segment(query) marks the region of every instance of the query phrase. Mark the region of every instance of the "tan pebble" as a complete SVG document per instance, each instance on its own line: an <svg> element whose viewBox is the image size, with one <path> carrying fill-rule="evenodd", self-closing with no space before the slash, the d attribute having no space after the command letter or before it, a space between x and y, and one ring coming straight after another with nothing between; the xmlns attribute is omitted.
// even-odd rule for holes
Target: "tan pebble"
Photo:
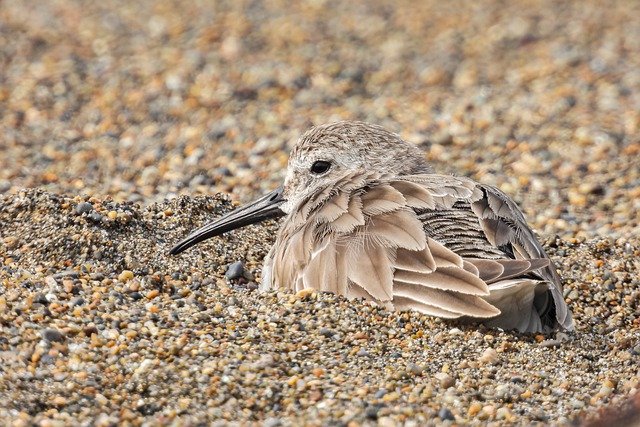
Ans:
<svg viewBox="0 0 640 427"><path fill-rule="evenodd" d="M364 340L368 339L368 335L364 332L360 331L358 332L356 332L353 336L354 339L359 340Z"/></svg>
<svg viewBox="0 0 640 427"><path fill-rule="evenodd" d="M513 419L513 415L509 409L510 408L504 407L500 407L496 412L496 419L501 420L505 420L509 421Z"/></svg>
<svg viewBox="0 0 640 427"><path fill-rule="evenodd" d="M452 387L455 383L455 379L453 377L446 373L442 372L435 374L435 378L440 382L441 387L446 388Z"/></svg>
<svg viewBox="0 0 640 427"><path fill-rule="evenodd" d="M125 282L126 282L134 278L134 274L132 271L128 270L123 270L118 276L118 280Z"/></svg>
<svg viewBox="0 0 640 427"><path fill-rule="evenodd" d="M527 389L525 392L521 393L520 397L524 399L527 399L531 397L532 395L532 394L531 390Z"/></svg>
<svg viewBox="0 0 640 427"><path fill-rule="evenodd" d="M4 238L4 242L8 249L15 249L17 246L18 242L18 238L14 236L9 236Z"/></svg>
<svg viewBox="0 0 640 427"><path fill-rule="evenodd" d="M399 397L399 394L396 392L390 392L392 393L388 393L383 396L382 400L387 403L396 401Z"/></svg>
<svg viewBox="0 0 640 427"><path fill-rule="evenodd" d="M181 410L187 410L191 404L191 400L188 398L182 398L178 400L178 405Z"/></svg>
<svg viewBox="0 0 640 427"><path fill-rule="evenodd" d="M114 221L112 220L116 220L117 216L117 212L115 211L109 211L107 214L108 219Z"/></svg>
<svg viewBox="0 0 640 427"><path fill-rule="evenodd" d="M480 358L480 362L487 364L494 364L499 361L499 356L497 352L492 348L487 348L483 353Z"/></svg>
<svg viewBox="0 0 640 427"><path fill-rule="evenodd" d="M150 291L149 291L146 296L148 300L149 299L150 300L154 298L160 294L159 290L155 289Z"/></svg>
<svg viewBox="0 0 640 427"><path fill-rule="evenodd" d="M67 404L67 399L62 396L58 396L54 397L52 402L54 406L59 406L57 407L63 406Z"/></svg>
<svg viewBox="0 0 640 427"><path fill-rule="evenodd" d="M130 421L134 420L137 416L134 412L127 408L123 408L120 413L120 417L124 420L126 420Z"/></svg>
<svg viewBox="0 0 640 427"><path fill-rule="evenodd" d="M321 368L316 368L312 370L312 374L317 377L319 378L320 377L324 374L324 370Z"/></svg>
<svg viewBox="0 0 640 427"><path fill-rule="evenodd" d="M468 409L468 415L469 417L473 417L477 415L482 409L482 405L480 403L476 402L475 402L471 404Z"/></svg>
<svg viewBox="0 0 640 427"><path fill-rule="evenodd" d="M96 402L100 404L100 405L104 405L108 404L109 400L103 395L101 393L97 393L94 398Z"/></svg>
<svg viewBox="0 0 640 427"><path fill-rule="evenodd" d="M132 279L134 280L131 280L127 288L128 291L131 292L135 292L139 291L140 287L140 282L136 279Z"/></svg>
<svg viewBox="0 0 640 427"><path fill-rule="evenodd" d="M287 380L287 384L291 387L295 387L299 379L296 375L294 375Z"/></svg>
<svg viewBox="0 0 640 427"><path fill-rule="evenodd" d="M495 415L495 406L491 405L487 405L482 408L482 412L486 414L487 416L492 417Z"/></svg>
<svg viewBox="0 0 640 427"><path fill-rule="evenodd" d="M305 299L311 297L312 297L316 290L312 288L306 288L297 292L295 295L298 299Z"/></svg>
<svg viewBox="0 0 640 427"><path fill-rule="evenodd" d="M66 293L71 293L73 290L74 284L73 280L68 279L64 279L62 282L63 284L63 288Z"/></svg>

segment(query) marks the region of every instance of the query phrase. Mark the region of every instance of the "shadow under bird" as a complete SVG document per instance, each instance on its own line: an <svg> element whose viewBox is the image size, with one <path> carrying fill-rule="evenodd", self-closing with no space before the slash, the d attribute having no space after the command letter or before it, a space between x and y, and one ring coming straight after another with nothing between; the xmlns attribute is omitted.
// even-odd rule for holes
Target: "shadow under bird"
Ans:
<svg viewBox="0 0 640 427"><path fill-rule="evenodd" d="M419 149L379 126L360 122L340 122L312 128L303 135L292 150L283 187L198 229L177 244L170 252L175 255L204 240L241 227L271 218L285 216L274 244L264 261L261 289L286 288L296 291L309 288L372 301L388 309L413 310L438 317L476 319L492 327L530 332L573 329L572 315L563 298L561 279L514 201L497 188L463 177L435 174Z"/></svg>

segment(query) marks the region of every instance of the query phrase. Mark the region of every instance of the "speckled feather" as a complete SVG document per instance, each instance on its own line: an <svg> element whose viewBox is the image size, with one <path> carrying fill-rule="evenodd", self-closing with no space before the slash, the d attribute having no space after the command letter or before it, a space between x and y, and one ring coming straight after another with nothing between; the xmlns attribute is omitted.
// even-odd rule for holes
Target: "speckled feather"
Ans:
<svg viewBox="0 0 640 427"><path fill-rule="evenodd" d="M265 260L262 289L281 287L297 290L312 288L344 295L349 298L366 298L390 309L408 309L446 318L479 318L492 326L529 332L573 328L571 313L563 300L561 279L514 201L498 189L466 178L434 174L418 149L381 127L360 122L340 122L313 128L305 134L292 151L284 191L285 202L280 208L287 213L273 247ZM329 171L318 176L310 172L310 167L317 159L331 163Z"/></svg>

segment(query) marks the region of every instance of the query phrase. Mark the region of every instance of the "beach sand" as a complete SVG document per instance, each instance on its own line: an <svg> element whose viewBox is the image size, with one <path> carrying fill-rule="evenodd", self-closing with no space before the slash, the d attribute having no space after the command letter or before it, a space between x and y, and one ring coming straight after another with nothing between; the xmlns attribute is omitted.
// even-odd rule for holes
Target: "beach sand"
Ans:
<svg viewBox="0 0 640 427"><path fill-rule="evenodd" d="M512 2L352 2L310 1L289 5L279 2L32 1L1 3L0 7L0 423L18 425L135 425L215 423L280 425L567 424L592 421L622 426L620 417L640 409L640 177L640 20L640 3L628 1ZM281 183L289 148L308 126L341 119L365 120L385 126L422 148L438 172L462 174L499 187L517 199L564 279L566 299L575 316L574 334L526 335L440 320L413 313L391 313L361 302L315 293L257 292L261 264L277 229L276 221L250 227L208 241L174 258L167 253L172 245L194 228Z"/></svg>

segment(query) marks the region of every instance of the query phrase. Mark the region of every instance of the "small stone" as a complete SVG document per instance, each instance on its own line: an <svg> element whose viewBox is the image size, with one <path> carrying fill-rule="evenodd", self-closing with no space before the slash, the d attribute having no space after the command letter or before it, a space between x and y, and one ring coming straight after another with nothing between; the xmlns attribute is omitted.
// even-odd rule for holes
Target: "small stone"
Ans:
<svg viewBox="0 0 640 427"><path fill-rule="evenodd" d="M121 282L126 282L134 278L134 274L132 271L128 270L123 270L118 276L118 280L123 281Z"/></svg>
<svg viewBox="0 0 640 427"><path fill-rule="evenodd" d="M492 417L495 415L496 411L496 409L494 405L486 405L482 408L482 412L488 416L488 417Z"/></svg>
<svg viewBox="0 0 640 427"><path fill-rule="evenodd" d="M295 297L299 299L306 299L312 296L316 291L314 288L306 288L296 292Z"/></svg>
<svg viewBox="0 0 640 427"><path fill-rule="evenodd" d="M500 407L496 412L496 419L501 420L509 420L513 418L513 416L508 407Z"/></svg>
<svg viewBox="0 0 640 427"><path fill-rule="evenodd" d="M42 333L43 338L48 341L51 342L63 342L65 339L65 335L56 329L50 328L49 329L45 329Z"/></svg>
<svg viewBox="0 0 640 427"><path fill-rule="evenodd" d="M486 364L494 364L499 361L499 356L497 352L497 351L492 348L487 348L480 357L479 361Z"/></svg>
<svg viewBox="0 0 640 427"><path fill-rule="evenodd" d="M476 402L475 402L471 404L468 409L468 416L470 417L474 417L482 410L482 406L480 403Z"/></svg>
<svg viewBox="0 0 640 427"><path fill-rule="evenodd" d="M278 418L274 417L270 417L270 418L265 419L263 423L263 426L268 427L279 427L283 425L281 420Z"/></svg>
<svg viewBox="0 0 640 427"><path fill-rule="evenodd" d="M384 416L386 417L380 417L378 420L378 426L381 427L394 427L398 425L398 423L393 420L394 419L388 416Z"/></svg>
<svg viewBox="0 0 640 427"><path fill-rule="evenodd" d="M237 279L244 277L245 269L244 265L240 260L229 265L225 274L225 278L228 280L232 280Z"/></svg>
<svg viewBox="0 0 640 427"><path fill-rule="evenodd" d="M399 394L396 392L392 392L383 396L382 399L384 402L389 403L396 401L399 397Z"/></svg>
<svg viewBox="0 0 640 427"><path fill-rule="evenodd" d="M413 375L421 375L423 371L423 368L420 366L414 363L410 363L408 366L408 371Z"/></svg>
<svg viewBox="0 0 640 427"><path fill-rule="evenodd" d="M61 396L55 396L52 401L53 405L59 407L63 406L67 404L67 401L65 397Z"/></svg>
<svg viewBox="0 0 640 427"><path fill-rule="evenodd" d="M384 389L380 389L375 393L374 398L379 399L380 399L385 395L387 394L387 390L383 388Z"/></svg>
<svg viewBox="0 0 640 427"><path fill-rule="evenodd" d="M319 334L327 338L329 338L336 334L335 333L334 331L328 328L322 328L319 330Z"/></svg>
<svg viewBox="0 0 640 427"><path fill-rule="evenodd" d="M81 202L76 206L75 211L78 215L91 212L93 210L93 206L91 203L87 202Z"/></svg>
<svg viewBox="0 0 640 427"><path fill-rule="evenodd" d="M454 421L455 419L454 415L452 414L450 410L445 407L443 407L438 411L438 416L441 420L445 421L447 420Z"/></svg>
<svg viewBox="0 0 640 427"><path fill-rule="evenodd" d="M583 401L579 400L574 398L575 399L571 399L570 403L572 407L576 409L580 409L584 408L585 404Z"/></svg>
<svg viewBox="0 0 640 427"><path fill-rule="evenodd" d="M93 212L88 215L88 218L92 221L97 223L102 222L104 218L103 215L100 214L96 212Z"/></svg>
<svg viewBox="0 0 640 427"><path fill-rule="evenodd" d="M446 388L452 387L455 383L455 379L450 375L446 373L442 372L440 372L435 374L435 378L439 380L441 387Z"/></svg>
<svg viewBox="0 0 640 427"><path fill-rule="evenodd" d="M371 405L366 407L365 412L365 417L370 420L377 420L378 418L378 413L380 409L380 407L376 405Z"/></svg>
<svg viewBox="0 0 640 427"><path fill-rule="evenodd" d="M539 343L539 346L547 348L554 347L560 347L561 343L561 341L556 339L545 339Z"/></svg>

